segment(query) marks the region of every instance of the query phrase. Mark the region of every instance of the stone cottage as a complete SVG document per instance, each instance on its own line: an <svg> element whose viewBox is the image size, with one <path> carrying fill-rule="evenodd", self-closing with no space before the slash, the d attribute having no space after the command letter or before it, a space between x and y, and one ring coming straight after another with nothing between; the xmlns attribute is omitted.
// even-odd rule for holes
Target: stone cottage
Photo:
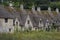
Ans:
<svg viewBox="0 0 60 40"><path fill-rule="evenodd" d="M60 25L60 21L59 16L60 18L59 10L57 7L56 11L51 11L51 9L52 8L48 7L48 10L41 10L41 8L39 7L37 7L37 11L35 10L35 6L33 5L31 10L28 10L27 8L27 10L22 7L24 7L23 4L21 4L19 10L18 10L11 5L7 7L4 7L0 6L0 29L1 27L0 31L3 32L14 32L14 30L20 31L20 30L24 31L25 30L45 30L49 31L50 30L53 23L55 23L56 25L59 24ZM60 26L58 26L59 29L60 27ZM56 23L57 23L58 24L56 24Z"/></svg>
<svg viewBox="0 0 60 40"><path fill-rule="evenodd" d="M0 5L0 32L12 32L10 33L14 32L13 19L14 17L10 14L12 13L10 13L5 9L3 5Z"/></svg>
<svg viewBox="0 0 60 40"><path fill-rule="evenodd" d="M33 5L31 10L26 10L23 8L23 4L21 4L19 11L17 10L13 7L12 6L13 10L12 13L11 11L12 15L16 18L14 19L15 23L14 21L15 26L18 27L19 31L20 29L23 30L27 30L25 29L29 30L27 29L34 30L48 30L49 31L51 29L52 23L56 23L54 22L59 21L55 19L59 19L59 9L57 7L56 11L51 11L51 9L52 8L48 7L48 10L46 10L42 11L40 7L37 7L37 12L35 9L34 5ZM19 25L17 26L16 25L17 23ZM11 8L10 7L10 9L11 9ZM55 16L55 14L56 14L56 15ZM18 21L16 21L16 20L17 20Z"/></svg>

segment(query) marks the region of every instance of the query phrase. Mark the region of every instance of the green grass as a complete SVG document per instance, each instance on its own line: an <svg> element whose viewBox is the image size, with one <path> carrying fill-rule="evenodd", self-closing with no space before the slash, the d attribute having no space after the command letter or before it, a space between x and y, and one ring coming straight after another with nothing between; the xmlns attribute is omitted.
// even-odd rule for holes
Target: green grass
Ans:
<svg viewBox="0 0 60 40"><path fill-rule="evenodd" d="M6 33L0 34L0 40L60 40L60 32L40 32L35 31L31 32L22 32L11 34L8 33L7 35Z"/></svg>

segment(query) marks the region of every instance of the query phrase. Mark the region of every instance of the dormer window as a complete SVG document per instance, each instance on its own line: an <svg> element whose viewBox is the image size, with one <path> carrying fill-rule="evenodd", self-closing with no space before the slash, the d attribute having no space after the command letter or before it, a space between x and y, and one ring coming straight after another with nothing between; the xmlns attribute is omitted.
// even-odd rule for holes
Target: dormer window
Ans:
<svg viewBox="0 0 60 40"><path fill-rule="evenodd" d="M30 21L28 19L28 25Z"/></svg>
<svg viewBox="0 0 60 40"><path fill-rule="evenodd" d="M18 22L16 22L17 27L18 26Z"/></svg>
<svg viewBox="0 0 60 40"><path fill-rule="evenodd" d="M5 23L9 22L8 21L8 18L5 18Z"/></svg>

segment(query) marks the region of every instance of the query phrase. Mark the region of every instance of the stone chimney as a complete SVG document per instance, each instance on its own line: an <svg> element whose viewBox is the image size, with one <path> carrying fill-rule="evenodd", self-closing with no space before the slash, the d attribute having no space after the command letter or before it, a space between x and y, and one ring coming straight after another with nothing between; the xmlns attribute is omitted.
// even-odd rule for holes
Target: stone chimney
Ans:
<svg viewBox="0 0 60 40"><path fill-rule="evenodd" d="M13 10L13 4L11 3L9 3L9 5Z"/></svg>
<svg viewBox="0 0 60 40"><path fill-rule="evenodd" d="M51 7L48 7L48 12L51 12Z"/></svg>
<svg viewBox="0 0 60 40"><path fill-rule="evenodd" d="M22 3L20 6L21 11L22 10L24 10L24 7Z"/></svg>
<svg viewBox="0 0 60 40"><path fill-rule="evenodd" d="M59 9L57 8L56 7L56 12L59 13Z"/></svg>
<svg viewBox="0 0 60 40"><path fill-rule="evenodd" d="M35 6L33 4L32 9L32 11L35 12Z"/></svg>
<svg viewBox="0 0 60 40"><path fill-rule="evenodd" d="M37 7L37 11L40 12L41 12L41 11L40 7Z"/></svg>

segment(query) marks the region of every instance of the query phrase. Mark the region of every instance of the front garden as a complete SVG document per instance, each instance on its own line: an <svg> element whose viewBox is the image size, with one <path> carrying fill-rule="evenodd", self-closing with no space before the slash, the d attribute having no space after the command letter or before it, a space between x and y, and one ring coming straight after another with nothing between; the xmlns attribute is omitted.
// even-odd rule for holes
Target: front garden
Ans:
<svg viewBox="0 0 60 40"><path fill-rule="evenodd" d="M16 32L12 34L8 33L0 33L0 40L60 40L60 32L48 32L36 31L33 31L29 32Z"/></svg>

